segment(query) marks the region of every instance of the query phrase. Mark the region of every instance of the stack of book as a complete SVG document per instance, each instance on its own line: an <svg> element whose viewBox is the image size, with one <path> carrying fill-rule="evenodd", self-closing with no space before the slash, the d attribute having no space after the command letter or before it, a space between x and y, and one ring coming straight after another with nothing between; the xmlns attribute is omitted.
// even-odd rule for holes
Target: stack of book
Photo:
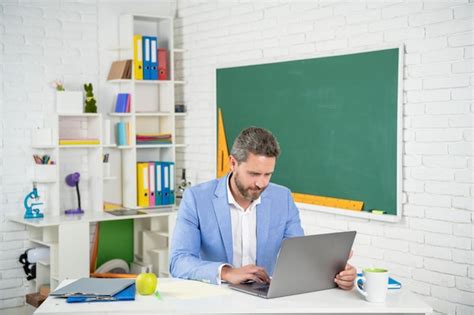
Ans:
<svg viewBox="0 0 474 315"><path fill-rule="evenodd" d="M107 80L131 79L132 67L132 60L119 60L114 62L113 62L110 68Z"/></svg>
<svg viewBox="0 0 474 315"><path fill-rule="evenodd" d="M119 93L117 96L115 107L115 112L118 113L130 113L131 99L131 97L129 93Z"/></svg>
<svg viewBox="0 0 474 315"><path fill-rule="evenodd" d="M59 145L99 145L100 143L99 139L94 139L90 138L86 139L79 139L65 138L61 138L63 139L59 139Z"/></svg>
<svg viewBox="0 0 474 315"><path fill-rule="evenodd" d="M122 121L117 123L117 145L120 146L127 146L131 145L130 130L130 124L127 122Z"/></svg>
<svg viewBox="0 0 474 315"><path fill-rule="evenodd" d="M136 137L136 144L139 145L144 145L163 144L171 144L172 142L172 135L169 133L161 133L159 134L137 134Z"/></svg>

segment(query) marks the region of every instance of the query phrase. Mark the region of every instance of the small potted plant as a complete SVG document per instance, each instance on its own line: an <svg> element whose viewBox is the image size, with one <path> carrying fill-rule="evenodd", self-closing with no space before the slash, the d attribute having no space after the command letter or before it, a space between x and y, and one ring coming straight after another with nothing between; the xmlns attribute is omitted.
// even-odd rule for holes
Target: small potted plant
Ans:
<svg viewBox="0 0 474 315"><path fill-rule="evenodd" d="M56 91L56 109L58 113L63 114L73 114L82 113L83 95L82 91L66 91L62 82L63 81L56 80L52 84Z"/></svg>
<svg viewBox="0 0 474 315"><path fill-rule="evenodd" d="M84 90L86 91L85 108L85 113L97 113L97 111L96 100L94 96L92 83L88 83L90 84L84 84Z"/></svg>

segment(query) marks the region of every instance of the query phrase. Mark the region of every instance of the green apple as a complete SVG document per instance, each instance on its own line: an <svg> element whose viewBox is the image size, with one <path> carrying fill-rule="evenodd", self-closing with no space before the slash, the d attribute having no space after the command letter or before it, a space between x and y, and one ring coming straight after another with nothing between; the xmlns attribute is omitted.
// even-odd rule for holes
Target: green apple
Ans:
<svg viewBox="0 0 474 315"><path fill-rule="evenodd" d="M140 273L136 279L136 286L137 292L141 295L150 295L154 293L156 289L157 283L158 281L156 275L153 273Z"/></svg>

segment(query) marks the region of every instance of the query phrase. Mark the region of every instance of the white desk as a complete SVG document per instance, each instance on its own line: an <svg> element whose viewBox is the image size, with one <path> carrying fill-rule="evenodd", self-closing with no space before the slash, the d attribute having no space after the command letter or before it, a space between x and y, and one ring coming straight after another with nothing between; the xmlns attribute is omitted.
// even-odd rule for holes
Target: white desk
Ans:
<svg viewBox="0 0 474 315"><path fill-rule="evenodd" d="M385 304L372 304L363 300L356 290L346 291L334 289L273 299L264 299L232 290L224 286L211 289L222 293L211 296L191 298L187 297L179 297L166 291L167 286L172 286L176 279L160 278L158 287L163 299L159 300L154 296L141 296L137 294L135 301L117 302L105 302L70 304L66 303L64 299L50 297L36 310L35 315L58 314L141 314L218 314L225 313L256 314L287 313L294 314L299 313L309 314L313 313L348 314L428 314L432 312L432 308L411 293L403 290L390 291ZM71 279L61 282L61 286L70 283ZM187 284L194 286L195 282Z"/></svg>
<svg viewBox="0 0 474 315"><path fill-rule="evenodd" d="M167 276L168 244L173 228L176 214L175 207L162 207L154 210L147 210L147 214L136 215L118 216L102 211L88 211L83 215L62 215L58 216L48 215L41 219L25 219L21 216L8 217L10 220L27 226L29 240L35 247L39 245L50 247L50 262L41 262L37 264L36 280L32 282L37 291L42 284L50 284L51 288L55 289L59 283L66 279L89 277L90 251L90 223L134 219L134 257L141 257L146 264L152 264L154 267L153 271L162 276Z"/></svg>

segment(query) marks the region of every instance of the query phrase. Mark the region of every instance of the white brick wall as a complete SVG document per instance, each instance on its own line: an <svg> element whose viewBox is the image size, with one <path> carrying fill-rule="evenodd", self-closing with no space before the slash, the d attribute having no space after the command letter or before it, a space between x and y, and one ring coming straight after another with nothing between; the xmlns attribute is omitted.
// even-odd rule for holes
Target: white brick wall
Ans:
<svg viewBox="0 0 474 315"><path fill-rule="evenodd" d="M0 309L12 308L24 305L24 297L27 292L27 281L18 261L18 257L27 247L25 227L5 220L7 215L18 215L24 212L22 204L24 196L31 188L32 165L30 143L31 128L44 127L44 120L50 112L54 110L54 91L49 84L56 79L64 80L67 89L80 89L83 82L97 82L97 7L93 1L82 3L55 1L33 1L29 2L7 1L0 3L2 43L2 93L2 101L0 121L0 175Z"/></svg>
<svg viewBox="0 0 474 315"><path fill-rule="evenodd" d="M124 12L163 15L174 15L176 4L172 1L122 1L118 2L89 0L50 0L28 1L11 0L0 2L0 80L1 84L0 105L0 313L17 314L22 311L28 287L24 273L17 261L20 254L31 245L26 241L27 235L24 226L7 221L6 216L23 214L23 197L31 190L32 162L30 144L31 129L47 125L45 120L50 112L54 111L54 91L49 84L54 80L62 80L67 90L83 90L82 83L92 82L99 107L108 111L113 93L109 84L99 84L105 82L111 61L118 58L107 49L118 46L118 16ZM86 158L77 156L77 164L86 164ZM73 192L64 188L62 193L71 196ZM209 136L211 123L204 132ZM73 158L69 157L67 165L71 166ZM87 199L87 190L81 192Z"/></svg>
<svg viewBox="0 0 474 315"><path fill-rule="evenodd" d="M214 178L215 153L215 103L213 75L216 67L241 62L263 63L281 59L300 58L304 55L337 52L380 44L405 42L404 129L404 181L407 197L404 207L404 219L399 223L390 224L326 214L303 210L301 214L306 233L318 233L339 230L358 230L353 261L358 268L372 264L387 266L394 276L400 279L406 288L420 295L439 313L456 314L474 314L473 295L474 268L473 263L473 156L472 132L473 122L473 56L472 41L474 5L467 0L443 1L349 1L345 2L321 1L260 1L240 3L229 1L218 1L219 15L212 13L215 1L196 2L183 0L179 2L179 21L176 28L176 43L186 49L182 62L186 85L182 96L189 109L189 114L180 129L188 146L179 156L195 183ZM200 151L201 139L197 133L212 134L212 144ZM210 22L218 29L218 34L214 28L205 29ZM206 121L206 128L197 120ZM232 33L232 42L227 38Z"/></svg>

